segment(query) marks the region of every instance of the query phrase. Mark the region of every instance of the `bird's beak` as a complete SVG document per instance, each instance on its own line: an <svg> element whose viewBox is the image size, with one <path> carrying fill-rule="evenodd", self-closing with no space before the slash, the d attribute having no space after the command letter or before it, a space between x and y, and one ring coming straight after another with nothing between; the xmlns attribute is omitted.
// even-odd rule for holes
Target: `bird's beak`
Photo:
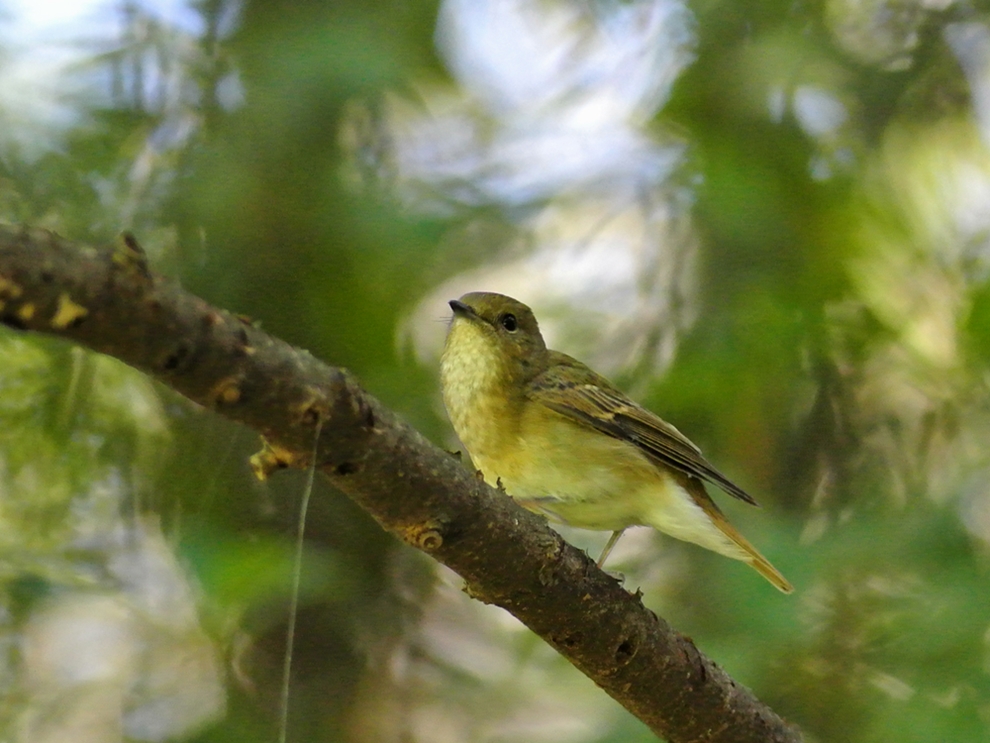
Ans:
<svg viewBox="0 0 990 743"><path fill-rule="evenodd" d="M468 305L458 300L450 300L449 305L453 312L455 317L463 317L467 319L471 319L477 317L476 312Z"/></svg>

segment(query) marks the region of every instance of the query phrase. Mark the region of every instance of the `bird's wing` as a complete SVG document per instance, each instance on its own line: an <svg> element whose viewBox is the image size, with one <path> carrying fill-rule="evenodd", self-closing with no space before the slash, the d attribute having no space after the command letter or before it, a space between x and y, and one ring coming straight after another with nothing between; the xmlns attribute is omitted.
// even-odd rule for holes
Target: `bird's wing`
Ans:
<svg viewBox="0 0 990 743"><path fill-rule="evenodd" d="M554 364L531 384L530 391L533 399L560 414L621 440L634 444L656 463L674 468L690 476L710 482L734 497L753 505L758 505L753 498L714 468L703 456L700 449L674 427L631 400L604 379L569 357L555 353L560 363ZM575 367L581 368L581 375L571 374Z"/></svg>

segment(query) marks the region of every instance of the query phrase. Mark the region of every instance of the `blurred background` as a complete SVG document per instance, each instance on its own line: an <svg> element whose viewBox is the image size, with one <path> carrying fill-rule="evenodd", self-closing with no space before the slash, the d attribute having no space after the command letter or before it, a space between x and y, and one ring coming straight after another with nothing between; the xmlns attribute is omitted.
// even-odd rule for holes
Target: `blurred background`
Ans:
<svg viewBox="0 0 990 743"><path fill-rule="evenodd" d="M441 0L324 0L6 0L0 3L0 220L52 228L77 241L110 241L125 229L136 233L156 268L217 305L252 316L271 332L357 374L368 389L440 445L457 448L438 397L437 366L450 300L469 290L504 291L533 306L551 345L586 360L695 440L715 464L762 502L758 511L716 494L732 519L798 588L787 598L744 566L640 528L624 538L610 562L651 607L816 742L990 740L990 5L978 0ZM113 360L0 328L0 742L275 741L295 535L305 474L287 472L264 484L252 480L246 460L260 440ZM457 577L389 537L347 499L318 481L307 523L288 740L358 743L649 742L649 732L507 614L465 597ZM568 530L566 538L596 554L608 535Z"/></svg>

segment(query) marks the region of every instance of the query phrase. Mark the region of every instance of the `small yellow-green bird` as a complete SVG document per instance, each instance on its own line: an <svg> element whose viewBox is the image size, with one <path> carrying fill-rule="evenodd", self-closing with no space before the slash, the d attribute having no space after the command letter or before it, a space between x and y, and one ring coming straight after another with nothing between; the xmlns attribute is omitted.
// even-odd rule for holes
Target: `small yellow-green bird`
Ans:
<svg viewBox="0 0 990 743"><path fill-rule="evenodd" d="M523 506L558 522L581 528L614 532L598 562L600 567L625 528L642 524L750 565L780 590L789 594L794 587L733 527L707 493L703 481L711 482L729 494L755 506L755 500L711 466L696 446L675 428L621 393L607 380L568 355L547 349L532 311L518 300L495 293L475 292L449 302L453 313L441 361L441 380L444 403L457 434L488 484L500 486Z"/></svg>

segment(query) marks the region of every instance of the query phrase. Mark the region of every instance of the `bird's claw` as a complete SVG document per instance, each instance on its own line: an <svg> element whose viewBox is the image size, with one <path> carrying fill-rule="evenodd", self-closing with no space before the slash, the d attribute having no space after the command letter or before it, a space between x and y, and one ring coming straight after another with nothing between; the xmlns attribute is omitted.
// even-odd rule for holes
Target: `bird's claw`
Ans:
<svg viewBox="0 0 990 743"><path fill-rule="evenodd" d="M602 570L606 575L616 581L620 585L624 585L626 578L623 572L615 571L610 571Z"/></svg>

